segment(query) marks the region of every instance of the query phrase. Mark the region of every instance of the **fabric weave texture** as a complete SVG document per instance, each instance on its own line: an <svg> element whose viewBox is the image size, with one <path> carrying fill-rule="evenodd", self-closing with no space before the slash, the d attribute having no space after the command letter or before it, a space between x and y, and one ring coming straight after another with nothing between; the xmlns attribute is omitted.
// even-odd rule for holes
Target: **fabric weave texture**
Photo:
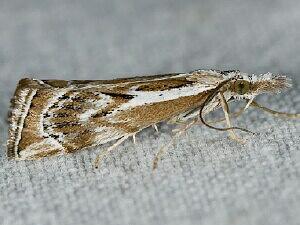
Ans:
<svg viewBox="0 0 300 225"><path fill-rule="evenodd" d="M21 77L33 77L41 79L108 79L138 75L189 71L202 68L235 69L250 73L262 73L269 72L285 74L292 78L294 86L286 92L278 95L265 95L258 98L258 102L273 109L294 113L300 110L300 68L300 13L300 2L296 0L284 1L274 0L234 1L200 1L196 0L178 1L164 0L156 1L138 0L108 1L30 0L26 1L2 0L0 10L0 116L1 120L0 187L0 224L6 225L59 224L146 224L191 224L258 225L300 224L300 121L276 118L251 108L241 117L234 120L235 124L256 132L255 136L244 133L238 133L249 141L243 146L230 140L225 132L220 132L201 126L194 126L172 146L159 164L158 170L152 173L151 167L154 156L160 147L171 141L173 127L163 123L159 125L159 133L149 128L138 134L136 146L129 140L120 146L105 159L99 169L93 169L93 162L97 154L108 145L101 146L69 155L25 162L7 161L6 154L7 125L6 118L10 100L17 82ZM233 104L232 109L236 110L239 105Z"/></svg>

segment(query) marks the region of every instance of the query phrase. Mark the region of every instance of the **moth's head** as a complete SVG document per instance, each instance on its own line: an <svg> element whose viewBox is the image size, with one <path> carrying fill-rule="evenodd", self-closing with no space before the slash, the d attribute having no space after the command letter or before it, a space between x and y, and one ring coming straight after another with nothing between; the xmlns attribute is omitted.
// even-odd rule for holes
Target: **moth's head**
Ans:
<svg viewBox="0 0 300 225"><path fill-rule="evenodd" d="M240 73L239 73L232 76L232 82L230 83L229 90L234 98L250 99L260 94L265 93L278 93L287 88L292 86L289 82L290 80L286 77L285 76L273 75L270 73L265 74L257 76L258 75L251 75Z"/></svg>

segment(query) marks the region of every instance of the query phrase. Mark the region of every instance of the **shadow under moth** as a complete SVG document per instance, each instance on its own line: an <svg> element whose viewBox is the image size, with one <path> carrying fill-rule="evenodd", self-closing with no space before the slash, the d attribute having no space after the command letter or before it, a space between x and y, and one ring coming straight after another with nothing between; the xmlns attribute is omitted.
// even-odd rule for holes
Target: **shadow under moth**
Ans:
<svg viewBox="0 0 300 225"><path fill-rule="evenodd" d="M258 108L277 116L283 116L291 118L300 118L300 114L292 114L276 112L260 105L254 100L257 95L264 93L276 93L290 86L288 78L269 73L261 75L250 75L237 71L197 70L189 73L179 73L110 80L42 80L25 78L20 80L11 102L9 137L7 143L7 155L9 159L28 160L74 152L86 148L115 141L110 147L96 157L96 165L107 154L131 136L135 142L135 135L145 128L152 126L157 129L156 124L165 121L173 123L179 123L183 126L175 133L175 137L179 137L190 127L195 124L202 124L210 128L222 131L228 131L230 137L239 142L245 142L235 134L234 130L251 131L241 128L232 126L231 118L239 115L251 106ZM225 116L223 120L228 125L224 128L219 128L206 121L203 116L221 107ZM229 113L228 102L244 99L248 102L245 107L237 113ZM159 160L169 146L164 146L157 154L152 164L155 169Z"/></svg>

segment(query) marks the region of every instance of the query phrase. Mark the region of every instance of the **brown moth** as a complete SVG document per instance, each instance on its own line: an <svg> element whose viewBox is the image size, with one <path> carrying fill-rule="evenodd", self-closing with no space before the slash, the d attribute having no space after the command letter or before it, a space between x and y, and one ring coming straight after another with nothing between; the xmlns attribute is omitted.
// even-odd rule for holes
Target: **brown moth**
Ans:
<svg viewBox="0 0 300 225"><path fill-rule="evenodd" d="M233 129L247 130L231 126L228 107L227 103L236 99L247 99L248 103L244 110L250 106L255 106L277 115L285 115L289 117L299 117L299 114L281 114L261 106L253 101L256 96L263 93L274 93L291 86L285 76L275 76L269 73L260 76L250 75L236 71L198 70L188 73L181 73L108 80L84 80L80 81L23 79L19 81L11 105L9 136L7 144L7 154L9 159L23 160L34 159L74 152L88 147L100 145L112 141L117 141L105 152L107 153L130 137L134 138L136 133L150 126L156 127L157 123L164 121L179 121L185 124L187 128L196 121L200 121L207 126L216 129L229 131L232 138L240 141L233 132ZM228 128L216 128L204 121L203 116L220 107L224 109L225 117Z"/></svg>

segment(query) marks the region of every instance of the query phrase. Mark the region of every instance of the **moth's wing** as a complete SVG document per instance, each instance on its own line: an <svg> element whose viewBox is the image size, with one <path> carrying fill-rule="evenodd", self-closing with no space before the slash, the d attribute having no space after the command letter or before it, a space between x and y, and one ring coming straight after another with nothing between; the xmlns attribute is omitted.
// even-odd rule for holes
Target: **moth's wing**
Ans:
<svg viewBox="0 0 300 225"><path fill-rule="evenodd" d="M31 79L24 79L19 82L12 102L7 154L9 158L22 159L30 159L72 152L83 148L105 143L136 132L152 124L163 121L171 117L192 109L202 103L206 95L205 91L212 89L222 79L216 73L209 71L196 71L192 73L171 74L104 81L80 81L46 80L42 81Z"/></svg>
<svg viewBox="0 0 300 225"><path fill-rule="evenodd" d="M43 80L44 84L46 84L52 87L58 87L60 88L73 86L74 87L79 87L89 85L104 85L123 86L130 87L128 86L140 85L146 83L163 83L163 84L176 82L176 83L181 81L181 85L187 84L191 81L195 81L196 80L201 83L206 84L214 85L219 82L223 81L229 73L234 71L205 70L197 70L187 73L177 73L161 74L153 75L137 76L126 78L121 78L110 80L72 80L68 81L64 80Z"/></svg>
<svg viewBox="0 0 300 225"><path fill-rule="evenodd" d="M209 94L211 90L215 88L224 78L222 74L218 72L210 70L208 71L199 70L189 73L181 73L169 75L152 76L151 79L144 78L140 80L138 79L124 81L118 85L117 89L120 90L120 86L124 85L123 93L129 98L133 98L127 103L122 104L114 110L111 114L113 121L118 122L124 121L124 125L127 127L132 127L142 129L153 124L173 118L181 117L185 115L196 116L195 112L204 101ZM209 112L218 107L219 103L216 99L213 99L209 105L204 108L204 113ZM186 117L185 121L191 117ZM136 132L135 130L131 132Z"/></svg>
<svg viewBox="0 0 300 225"><path fill-rule="evenodd" d="M123 137L126 133L115 126L112 126L110 122L104 120L103 115L108 112L115 103L110 95L102 94L98 86L91 86L83 89L79 87L75 87L71 85L67 87L57 87L65 84L56 81L56 85L51 85L41 81L29 79L24 79L19 82L13 98L11 106L9 135L7 145L7 154L9 158L20 159L33 159L53 155L57 155L78 150L87 147L105 143ZM94 114L99 117L102 113L102 117L96 121L90 120Z"/></svg>

